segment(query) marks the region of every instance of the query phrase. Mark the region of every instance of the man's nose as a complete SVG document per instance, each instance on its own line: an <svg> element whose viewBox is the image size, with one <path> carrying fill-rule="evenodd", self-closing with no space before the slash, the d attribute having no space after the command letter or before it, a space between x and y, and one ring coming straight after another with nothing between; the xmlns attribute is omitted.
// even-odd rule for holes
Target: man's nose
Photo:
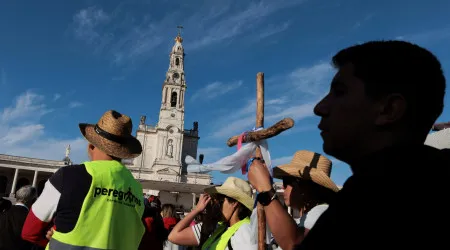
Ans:
<svg viewBox="0 0 450 250"><path fill-rule="evenodd" d="M326 100L326 97L317 103L313 110L315 115L322 117L327 115L328 111Z"/></svg>

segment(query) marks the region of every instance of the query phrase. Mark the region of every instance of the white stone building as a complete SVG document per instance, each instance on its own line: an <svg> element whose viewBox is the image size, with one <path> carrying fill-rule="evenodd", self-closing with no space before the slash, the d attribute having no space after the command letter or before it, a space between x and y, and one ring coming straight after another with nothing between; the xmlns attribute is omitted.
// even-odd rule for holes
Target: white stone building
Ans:
<svg viewBox="0 0 450 250"><path fill-rule="evenodd" d="M60 161L39 159L24 157L0 154L0 197L14 197L15 191L21 187L27 185L32 185L38 188L38 194L43 190L45 183L49 177L61 167L70 164L70 160L66 157L67 161Z"/></svg>

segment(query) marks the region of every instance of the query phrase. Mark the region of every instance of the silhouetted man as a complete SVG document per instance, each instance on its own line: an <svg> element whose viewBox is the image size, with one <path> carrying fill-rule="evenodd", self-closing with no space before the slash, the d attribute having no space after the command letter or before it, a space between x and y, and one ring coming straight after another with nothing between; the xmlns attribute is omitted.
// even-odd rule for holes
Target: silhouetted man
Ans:
<svg viewBox="0 0 450 250"><path fill-rule="evenodd" d="M343 188L337 195L336 199L322 215L304 240L296 249L432 249L442 245L447 245L449 230L450 215L448 205L444 205L449 195L449 164L442 151L424 145L425 139L435 121L440 115L444 107L445 80L440 63L432 53L416 45L401 41L374 41L350 47L338 52L333 58L333 64L338 70L331 84L330 91L316 106L313 112L321 118L319 126L323 140L323 151L349 164L354 174L345 183ZM249 173L249 180L261 192L268 188L265 183L267 172L259 161L254 161ZM271 229L275 235L275 230L284 230L280 227ZM277 205L271 202L267 207ZM265 216L275 216L272 212Z"/></svg>

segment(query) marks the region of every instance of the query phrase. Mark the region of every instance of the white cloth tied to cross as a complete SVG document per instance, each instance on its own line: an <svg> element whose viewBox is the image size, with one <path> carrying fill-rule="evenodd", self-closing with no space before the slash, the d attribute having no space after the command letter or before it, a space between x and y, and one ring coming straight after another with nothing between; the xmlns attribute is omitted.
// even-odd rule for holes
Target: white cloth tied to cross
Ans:
<svg viewBox="0 0 450 250"><path fill-rule="evenodd" d="M231 155L225 157L213 163L209 164L201 164L195 159L191 156L187 155L185 159L187 166L187 173L207 173L213 171L220 171L221 173L230 174L240 170L244 164L246 164L249 159L254 156L257 147L260 147L262 156L269 171L271 176L273 172L272 169L271 158L268 144L266 140L260 140L262 141L252 142L248 143L241 147L238 151ZM257 213L257 209L254 209L250 218L253 237L257 237L258 233ZM267 223L266 224L266 244L270 243L271 236L271 232Z"/></svg>
<svg viewBox="0 0 450 250"><path fill-rule="evenodd" d="M207 173L211 171L220 171L221 173L230 174L240 170L243 165L246 164L247 160L254 156L255 151L258 145L260 147L263 158L270 173L272 176L272 171L271 160L267 140L262 140L257 142L251 142L246 144L239 150L233 154L225 157L213 163L207 164L201 164L195 159L191 156L187 155L185 159L187 166L187 173Z"/></svg>

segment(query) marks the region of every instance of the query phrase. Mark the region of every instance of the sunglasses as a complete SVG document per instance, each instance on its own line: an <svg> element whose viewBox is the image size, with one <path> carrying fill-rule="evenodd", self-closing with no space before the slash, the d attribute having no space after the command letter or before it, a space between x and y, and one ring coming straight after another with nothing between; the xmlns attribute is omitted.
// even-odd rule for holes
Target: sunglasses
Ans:
<svg viewBox="0 0 450 250"><path fill-rule="evenodd" d="M281 180L283 180L283 187L285 188L289 185L291 185L295 183L299 185L300 186L306 185L309 183L306 181L302 180L298 178L292 177L285 177Z"/></svg>
<svg viewBox="0 0 450 250"><path fill-rule="evenodd" d="M283 187L286 188L287 188L288 185L296 184L302 189L310 187L312 183L314 186L314 183L308 180L305 180L293 177L286 177L284 178L283 179Z"/></svg>
<svg viewBox="0 0 450 250"><path fill-rule="evenodd" d="M213 203L217 203L222 204L224 202L225 198L224 196L217 194L213 194L215 195L211 195L211 200Z"/></svg>

